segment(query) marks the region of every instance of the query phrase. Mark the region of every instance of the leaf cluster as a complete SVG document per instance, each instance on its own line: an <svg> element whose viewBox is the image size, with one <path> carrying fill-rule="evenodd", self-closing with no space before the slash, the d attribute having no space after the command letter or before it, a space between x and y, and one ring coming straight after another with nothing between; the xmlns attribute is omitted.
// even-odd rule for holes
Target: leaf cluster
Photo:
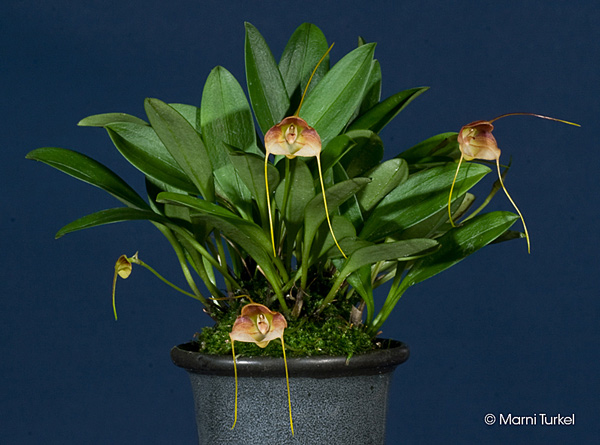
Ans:
<svg viewBox="0 0 600 445"><path fill-rule="evenodd" d="M461 169L455 182L451 208L455 220L463 216L463 223L454 228L448 222L448 195L459 155L455 132L436 135L386 160L380 132L413 100L427 90L426 86L408 89L381 100L381 67L374 57L375 45L359 39L359 45L331 67L328 55L308 86L309 76L329 46L321 30L308 22L296 28L277 63L263 36L250 24L246 24L245 53L247 98L244 89L229 71L218 65L206 78L200 105L169 103L151 97L145 100L146 120L123 113L98 114L81 120L78 125L104 128L117 149L145 178L145 199L110 169L81 153L49 146L32 151L27 157L47 164L111 194L124 205L85 216L61 228L56 237L82 229L121 221L148 220L170 241L191 292L213 318L227 326L243 302L238 295L249 295L251 300L282 312L292 322L327 320L340 316L372 337L376 335L403 293L410 287L433 276L505 235L517 217L509 211L467 215L475 197L469 192L491 169L473 162ZM269 190L265 190L265 149L261 137L274 125L297 110L304 89L307 93L298 115L318 132L322 142L321 163L329 212L334 232L348 259L342 257L327 226L316 159L276 157L267 167ZM387 297L376 305L373 290L392 280ZM271 200L276 256L271 245L267 200Z"/></svg>

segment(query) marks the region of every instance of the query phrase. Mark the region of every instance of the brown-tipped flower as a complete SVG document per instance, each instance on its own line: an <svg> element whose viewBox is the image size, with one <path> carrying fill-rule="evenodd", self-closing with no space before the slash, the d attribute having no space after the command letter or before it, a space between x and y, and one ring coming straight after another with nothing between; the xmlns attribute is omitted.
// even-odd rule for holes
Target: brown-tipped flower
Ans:
<svg viewBox="0 0 600 445"><path fill-rule="evenodd" d="M476 121L462 127L459 132L458 137L459 148L465 160L468 161L475 159L486 160L498 160L500 156L501 152L497 144L496 140L492 134L494 127L490 121Z"/></svg>
<svg viewBox="0 0 600 445"><path fill-rule="evenodd" d="M276 338L282 338L284 330L287 326L287 322L284 316L280 313L272 311L264 305L256 303L251 303L243 306L240 317L238 316L232 328L230 335L232 342L237 341L254 343L263 348L267 346L270 341Z"/></svg>
<svg viewBox="0 0 600 445"><path fill-rule="evenodd" d="M275 125L269 129L265 135L265 146L267 153L278 155L284 155L289 158L293 158L297 156L311 157L318 156L321 150L321 140L316 130L308 125L306 121L299 117L295 116L290 116L283 119L280 123Z"/></svg>
<svg viewBox="0 0 600 445"><path fill-rule="evenodd" d="M285 328L287 328L287 322L282 314L277 312L272 311L264 305L256 303L251 303L244 306L241 311L241 315L237 317L230 333L234 369L235 385L234 422L231 429L235 427L237 420L238 392L237 371L236 358L234 345L235 341L254 343L262 348L266 347L271 340L278 338L281 340L283 357L285 368L290 424L292 435L294 434L292 415L291 401L287 363L283 336Z"/></svg>

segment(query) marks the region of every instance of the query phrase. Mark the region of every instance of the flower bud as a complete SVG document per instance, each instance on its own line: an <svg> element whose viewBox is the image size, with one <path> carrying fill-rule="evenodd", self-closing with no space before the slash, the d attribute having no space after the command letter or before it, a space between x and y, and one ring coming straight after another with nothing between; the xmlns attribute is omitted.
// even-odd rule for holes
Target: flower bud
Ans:
<svg viewBox="0 0 600 445"><path fill-rule="evenodd" d="M132 271L132 265L126 255L121 255L118 259L115 265L115 271L121 278L125 279L129 277Z"/></svg>

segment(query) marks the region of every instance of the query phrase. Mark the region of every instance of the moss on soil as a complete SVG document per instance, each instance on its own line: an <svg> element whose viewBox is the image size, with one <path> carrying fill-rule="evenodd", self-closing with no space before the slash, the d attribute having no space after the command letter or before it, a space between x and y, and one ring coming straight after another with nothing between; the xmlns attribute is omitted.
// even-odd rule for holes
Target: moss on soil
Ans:
<svg viewBox="0 0 600 445"><path fill-rule="evenodd" d="M352 325L345 319L339 315L329 313L318 319L301 318L296 320L288 320L288 327L284 333L284 339L287 357L324 355L343 356L350 356L363 353L374 349L372 338L359 326ZM219 355L231 354L231 347L229 334L237 316L237 312L231 312L226 315L214 327L206 327L196 337L200 352ZM264 349L253 343L235 342L236 354L248 356L269 356L282 357L281 343L278 339L270 342Z"/></svg>

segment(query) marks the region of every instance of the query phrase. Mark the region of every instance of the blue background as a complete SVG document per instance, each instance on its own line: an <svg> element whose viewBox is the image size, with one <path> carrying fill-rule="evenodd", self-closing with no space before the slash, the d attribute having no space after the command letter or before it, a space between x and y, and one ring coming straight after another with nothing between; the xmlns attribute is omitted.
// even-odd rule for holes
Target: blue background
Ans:
<svg viewBox="0 0 600 445"><path fill-rule="evenodd" d="M495 133L505 160L514 159L506 185L523 212L531 233L532 253L528 256L524 240L486 248L456 267L408 291L384 328L384 335L404 340L411 346L412 357L396 371L389 409L388 443L562 443L590 443L599 436L598 334L598 173L600 12L596 1L389 1L303 2L237 1L10 1L3 3L0 19L1 190L0 371L2 379L0 428L2 444L90 443L193 444L196 440L192 400L185 372L170 363L169 347L185 341L209 321L196 301L170 291L140 267L119 286L119 322L113 320L110 298L113 263L119 255L140 252L140 257L175 280L183 281L169 245L151 225L143 222L108 226L53 239L58 228L82 215L118 205L111 196L45 166L23 159L27 152L43 145L75 149L103 162L142 191L142 179L118 154L103 130L76 127L79 119L92 114L117 111L142 116L145 96L199 105L204 79L216 64L224 65L245 87L243 58L244 20L253 23L268 41L277 59L293 30L305 20L317 24L335 45L332 62L354 47L358 35L378 43L376 54L383 68L383 98L408 87L431 86L381 133L390 156L434 134L457 130L466 123L513 111L530 111L579 122L581 128L525 117L508 118L497 123ZM538 413L576 415L575 426L485 426L486 413L528 416ZM499 193L495 207L510 210L512 205Z"/></svg>

